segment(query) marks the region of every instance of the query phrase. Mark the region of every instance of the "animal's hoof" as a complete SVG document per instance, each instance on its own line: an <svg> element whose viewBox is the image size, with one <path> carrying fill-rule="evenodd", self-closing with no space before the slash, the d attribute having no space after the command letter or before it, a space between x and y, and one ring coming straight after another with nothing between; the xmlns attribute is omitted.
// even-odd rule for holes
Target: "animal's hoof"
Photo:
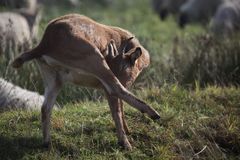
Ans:
<svg viewBox="0 0 240 160"><path fill-rule="evenodd" d="M130 143L127 141L129 140L125 141L118 142L118 144L126 150L128 151L132 151L132 147Z"/></svg>
<svg viewBox="0 0 240 160"><path fill-rule="evenodd" d="M155 115L151 116L152 121L153 120L157 120L161 118L159 114L157 112Z"/></svg>

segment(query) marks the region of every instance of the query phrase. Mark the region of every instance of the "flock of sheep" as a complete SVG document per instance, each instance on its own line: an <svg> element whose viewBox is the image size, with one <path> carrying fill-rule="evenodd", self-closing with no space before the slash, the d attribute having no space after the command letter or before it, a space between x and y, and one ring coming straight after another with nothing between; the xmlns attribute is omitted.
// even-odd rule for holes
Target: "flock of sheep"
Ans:
<svg viewBox="0 0 240 160"><path fill-rule="evenodd" d="M0 0L0 6L10 8L11 12L8 11L0 13L0 58L5 57L8 63L16 57L15 53L16 54L24 50L31 49L32 43L36 41L38 32L38 28L41 17L41 7L39 7L37 0ZM43 102L44 98L37 93L26 90L19 87L1 78L0 79L0 110L5 110L10 108L35 109L39 109Z"/></svg>
<svg viewBox="0 0 240 160"><path fill-rule="evenodd" d="M17 55L13 55L24 50L31 48L33 42L36 41L38 32L38 28L41 17L41 8L37 5L37 1L35 0L0 0L0 6L5 6L10 8L14 11L8 12L8 11L0 13L0 41L1 45L0 46L0 55L4 54L8 61L12 60Z"/></svg>
<svg viewBox="0 0 240 160"><path fill-rule="evenodd" d="M158 13L162 20L166 18L168 14L172 14L177 15L178 23L181 28L184 28L187 24L192 23L199 23L204 25L209 24L210 26L210 30L216 35L231 35L236 31L240 30L240 0L153 0L152 3L154 10Z"/></svg>

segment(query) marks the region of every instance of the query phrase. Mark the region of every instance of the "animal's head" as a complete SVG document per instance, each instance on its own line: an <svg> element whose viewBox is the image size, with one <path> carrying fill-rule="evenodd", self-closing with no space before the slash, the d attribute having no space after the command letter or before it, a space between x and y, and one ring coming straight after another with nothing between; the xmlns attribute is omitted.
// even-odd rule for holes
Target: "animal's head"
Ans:
<svg viewBox="0 0 240 160"><path fill-rule="evenodd" d="M121 50L122 51L118 51L116 47L115 43L112 39L108 45L107 49L107 53L106 60L110 68L113 72L115 75L125 87L129 87L135 80L141 71L148 66L150 62L149 55L149 54L146 49L145 49L141 46L140 46L138 41L133 39L133 36L125 41Z"/></svg>
<svg viewBox="0 0 240 160"><path fill-rule="evenodd" d="M158 13L158 14L161 19L161 20L165 20L166 19L168 15L168 11L169 11L167 7L167 1L169 0L152 0L152 6L156 13Z"/></svg>

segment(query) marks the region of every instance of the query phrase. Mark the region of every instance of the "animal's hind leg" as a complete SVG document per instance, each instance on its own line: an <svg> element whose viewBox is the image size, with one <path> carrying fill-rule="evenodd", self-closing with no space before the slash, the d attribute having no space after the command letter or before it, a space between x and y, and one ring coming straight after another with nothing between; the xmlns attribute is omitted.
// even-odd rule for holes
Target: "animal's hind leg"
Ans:
<svg viewBox="0 0 240 160"><path fill-rule="evenodd" d="M42 77L43 77L45 86L44 101L43 106L42 104L41 112L42 116L41 117L42 123L42 127L43 137L44 147L49 147L50 143L50 120L52 109L55 103L56 99L57 96L62 86L61 78L57 75L59 74L53 70L43 63L39 63L40 65Z"/></svg>

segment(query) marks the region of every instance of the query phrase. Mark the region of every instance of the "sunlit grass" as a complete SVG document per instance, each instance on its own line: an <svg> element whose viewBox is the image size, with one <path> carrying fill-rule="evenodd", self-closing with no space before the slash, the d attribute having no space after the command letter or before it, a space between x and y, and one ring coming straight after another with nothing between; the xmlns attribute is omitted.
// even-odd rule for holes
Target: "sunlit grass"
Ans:
<svg viewBox="0 0 240 160"><path fill-rule="evenodd" d="M203 90L189 92L181 87L175 85L171 86L166 86L161 89L155 89L145 90L137 92L138 96L145 100L157 110L160 112L162 119L159 121L153 121L129 106L125 106L126 117L132 134L128 136L134 147L132 152L122 150L117 144L117 139L115 133L115 128L106 101L85 101L81 103L65 105L63 109L53 111L52 120L52 147L51 151L44 150L41 146L41 136L40 113L38 112L15 111L0 113L0 136L1 140L0 147L0 156L5 159L22 159L26 158L37 159L66 159L70 158L77 159L81 158L86 159L107 159L111 158L116 159L136 159L140 158L163 159L173 159L177 158L184 159L198 158L203 159L219 159L238 158L240 147L240 134L239 129L240 121L239 116L240 110L239 97L240 93L239 90L233 87L227 88L209 87Z"/></svg>

